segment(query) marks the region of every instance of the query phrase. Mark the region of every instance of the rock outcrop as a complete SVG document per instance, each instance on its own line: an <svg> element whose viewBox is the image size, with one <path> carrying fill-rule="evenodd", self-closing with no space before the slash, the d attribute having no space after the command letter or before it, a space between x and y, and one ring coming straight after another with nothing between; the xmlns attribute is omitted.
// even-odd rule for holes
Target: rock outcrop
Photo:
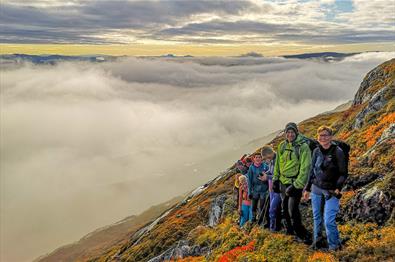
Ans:
<svg viewBox="0 0 395 262"><path fill-rule="evenodd" d="M371 96L370 95L366 97L365 98L369 97L370 99L368 104L357 116L353 127L357 129L361 128L364 125L365 121L365 117L380 110L385 106L388 101L385 97L386 93L391 91L391 89L395 88L395 86L386 86L378 92Z"/></svg>
<svg viewBox="0 0 395 262"><path fill-rule="evenodd" d="M217 225L222 215L223 207L226 199L226 195L224 194L223 194L216 197L211 205L209 213L209 218L208 225L211 227L213 227Z"/></svg>
<svg viewBox="0 0 395 262"><path fill-rule="evenodd" d="M380 65L372 70L366 75L359 88L355 96L353 103L353 105L357 105L362 104L370 100L376 94L370 89L373 89L377 84L384 83L388 78L389 80L392 76L393 72L383 70L383 65ZM393 59L385 63L389 64L394 63L395 59Z"/></svg>
<svg viewBox="0 0 395 262"><path fill-rule="evenodd" d="M370 222L376 223L379 225L384 225L391 218L395 205L395 199L394 195L395 187L395 174L388 174L387 177L382 177L373 183L371 183L359 190L357 192L356 196L351 199L341 211L340 216L344 221L354 220L365 223Z"/></svg>
<svg viewBox="0 0 395 262"><path fill-rule="evenodd" d="M149 260L148 262L158 262L175 260L182 259L188 257L193 257L205 255L209 252L209 248L207 247L201 247L198 245L194 245L190 246L188 241L186 240L182 240L178 242L176 246L169 249L165 251L165 252L158 256Z"/></svg>

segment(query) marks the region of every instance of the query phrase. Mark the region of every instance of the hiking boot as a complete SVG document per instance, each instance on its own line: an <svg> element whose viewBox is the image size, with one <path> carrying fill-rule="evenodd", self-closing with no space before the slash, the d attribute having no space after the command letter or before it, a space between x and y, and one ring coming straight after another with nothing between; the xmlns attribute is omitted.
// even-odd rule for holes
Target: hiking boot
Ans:
<svg viewBox="0 0 395 262"><path fill-rule="evenodd" d="M339 246L338 246L334 249L328 249L329 252L336 252L342 250L342 246L340 243Z"/></svg>
<svg viewBox="0 0 395 262"><path fill-rule="evenodd" d="M310 249L315 250L323 250L323 251L328 249L328 245L326 240L327 239L321 236L319 237L318 237L316 241L312 241L314 242L310 245Z"/></svg>
<svg viewBox="0 0 395 262"><path fill-rule="evenodd" d="M306 245L311 245L313 241L310 239L312 238L306 237L303 239L303 243Z"/></svg>
<svg viewBox="0 0 395 262"><path fill-rule="evenodd" d="M313 242L310 237L306 236L305 237L301 237L295 236L295 240L300 243L302 243L306 245L310 245L308 246L312 245L312 241Z"/></svg>
<svg viewBox="0 0 395 262"><path fill-rule="evenodd" d="M288 229L287 227L286 231L286 235L295 235L295 233L293 229Z"/></svg>

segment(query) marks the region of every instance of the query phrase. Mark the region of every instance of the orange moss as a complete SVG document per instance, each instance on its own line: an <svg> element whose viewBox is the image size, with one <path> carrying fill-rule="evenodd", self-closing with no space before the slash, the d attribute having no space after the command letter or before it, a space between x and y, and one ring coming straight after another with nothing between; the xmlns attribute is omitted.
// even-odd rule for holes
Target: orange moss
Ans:
<svg viewBox="0 0 395 262"><path fill-rule="evenodd" d="M366 143L367 146L370 147L374 145L382 134L384 130L388 127L390 123L394 123L395 121L395 112L381 116L378 120L378 122L376 125L372 125L363 133L362 137Z"/></svg>
<svg viewBox="0 0 395 262"><path fill-rule="evenodd" d="M336 260L332 254L318 251L317 251L310 255L307 261L310 262L335 262Z"/></svg>
<svg viewBox="0 0 395 262"><path fill-rule="evenodd" d="M348 224L339 226L339 230L342 236L351 239L346 244L343 250L337 252L336 256L345 261L392 261L395 256L395 226L389 226L381 228L374 224L368 223L366 224Z"/></svg>
<svg viewBox="0 0 395 262"><path fill-rule="evenodd" d="M343 206L356 194L355 191L347 191L342 193L342 199L341 197L340 201L341 206Z"/></svg>
<svg viewBox="0 0 395 262"><path fill-rule="evenodd" d="M346 132L342 132L336 135L338 139L345 141L351 136L352 132L350 131L344 131Z"/></svg>
<svg viewBox="0 0 395 262"><path fill-rule="evenodd" d="M231 262L235 261L238 257L246 252L253 251L254 249L255 244L255 240L252 241L246 245L245 246L237 247L229 251L224 254L219 258L218 262Z"/></svg>

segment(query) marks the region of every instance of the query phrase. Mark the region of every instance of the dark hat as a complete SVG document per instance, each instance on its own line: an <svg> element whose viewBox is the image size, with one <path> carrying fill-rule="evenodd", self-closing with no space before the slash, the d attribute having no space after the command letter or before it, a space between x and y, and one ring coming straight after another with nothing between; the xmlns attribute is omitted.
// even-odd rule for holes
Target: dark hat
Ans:
<svg viewBox="0 0 395 262"><path fill-rule="evenodd" d="M295 132L296 135L298 135L298 131L299 132L296 124L292 122L291 122L287 124L285 128L285 132L286 132L291 129Z"/></svg>

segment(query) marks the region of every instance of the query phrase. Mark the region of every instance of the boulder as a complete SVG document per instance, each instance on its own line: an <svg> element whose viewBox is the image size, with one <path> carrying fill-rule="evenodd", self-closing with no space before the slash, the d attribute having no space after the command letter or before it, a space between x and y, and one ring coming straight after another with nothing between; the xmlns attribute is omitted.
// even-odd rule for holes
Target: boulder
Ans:
<svg viewBox="0 0 395 262"><path fill-rule="evenodd" d="M391 77L391 73L385 73L381 66L379 66L369 72L363 80L355 96L353 103L353 105L357 105L362 104L370 100L374 94L375 93L368 92L368 89L372 86L378 81L382 82L387 78Z"/></svg>
<svg viewBox="0 0 395 262"><path fill-rule="evenodd" d="M218 196L213 200L213 201L210 208L209 215L208 225L211 227L212 227L216 226L219 222L219 221L222 216L223 211L223 207L227 197L226 194L222 194Z"/></svg>
<svg viewBox="0 0 395 262"><path fill-rule="evenodd" d="M353 127L354 129L358 129L362 127L364 123L365 118L368 114L376 112L380 110L386 105L387 101L385 97L386 92L390 90L390 86L386 86L377 92L372 96L370 98L368 105L356 116L355 121Z"/></svg>
<svg viewBox="0 0 395 262"><path fill-rule="evenodd" d="M200 256L205 255L209 253L209 248L207 247L201 247L197 245L190 246L187 240L180 240L176 246L169 249L164 252L158 256L151 259L147 262L158 262L174 260L182 259L187 257L194 256Z"/></svg>
<svg viewBox="0 0 395 262"><path fill-rule="evenodd" d="M385 177L382 177L376 180L376 182L371 183L357 191L356 195L341 209L339 216L340 219L344 221L356 220L364 223L371 222L376 223L379 225L384 225L391 217L395 203L394 193L395 174L389 174Z"/></svg>

